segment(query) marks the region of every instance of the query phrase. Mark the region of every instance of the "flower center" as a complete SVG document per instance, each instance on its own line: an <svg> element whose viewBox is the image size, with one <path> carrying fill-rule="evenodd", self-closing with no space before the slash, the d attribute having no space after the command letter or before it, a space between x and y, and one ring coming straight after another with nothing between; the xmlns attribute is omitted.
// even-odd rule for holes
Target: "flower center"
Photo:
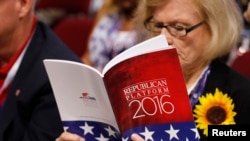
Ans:
<svg viewBox="0 0 250 141"><path fill-rule="evenodd" d="M218 106L214 106L210 108L207 112L206 116L209 122L213 124L219 124L223 122L226 118L226 112L222 107Z"/></svg>

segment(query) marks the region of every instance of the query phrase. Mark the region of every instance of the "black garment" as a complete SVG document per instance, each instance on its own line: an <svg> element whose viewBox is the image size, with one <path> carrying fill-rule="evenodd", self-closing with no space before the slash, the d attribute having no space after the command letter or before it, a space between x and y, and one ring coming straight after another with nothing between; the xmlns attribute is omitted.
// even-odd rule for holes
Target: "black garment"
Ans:
<svg viewBox="0 0 250 141"><path fill-rule="evenodd" d="M39 22L36 27L34 35L28 47L18 70L15 77L12 82L10 90L6 99L0 119L0 141L55 141L55 138L59 136L63 132L63 128L50 83L43 63L43 59L63 59L75 61L80 62L80 58L79 58L66 46L59 39L53 32L50 28ZM17 91L20 91L19 97L15 95Z"/></svg>

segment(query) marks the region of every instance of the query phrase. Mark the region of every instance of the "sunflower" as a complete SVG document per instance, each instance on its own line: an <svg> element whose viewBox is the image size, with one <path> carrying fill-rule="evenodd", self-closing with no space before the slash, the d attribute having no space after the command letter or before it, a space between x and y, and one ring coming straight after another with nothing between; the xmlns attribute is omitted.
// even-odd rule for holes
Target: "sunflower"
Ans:
<svg viewBox="0 0 250 141"><path fill-rule="evenodd" d="M237 113L233 111L234 107L233 101L232 100L227 94L223 94L217 87L216 90L214 94L209 93L204 96L199 97L199 99L200 105L196 105L194 111L194 117L196 118L195 122L197 123L197 128L203 130L203 134L207 136L208 136L208 125L213 124L215 124L220 125L218 124L224 125L235 124L234 117L236 114Z"/></svg>

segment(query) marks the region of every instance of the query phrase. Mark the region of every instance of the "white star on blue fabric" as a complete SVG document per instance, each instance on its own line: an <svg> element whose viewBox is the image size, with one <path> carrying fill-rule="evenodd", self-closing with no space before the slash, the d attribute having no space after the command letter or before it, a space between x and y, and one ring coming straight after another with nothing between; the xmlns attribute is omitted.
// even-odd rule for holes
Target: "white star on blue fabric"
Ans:
<svg viewBox="0 0 250 141"><path fill-rule="evenodd" d="M109 136L111 136L116 137L115 132L115 131L110 128L110 126L107 127L109 128L103 128L108 132Z"/></svg>
<svg viewBox="0 0 250 141"><path fill-rule="evenodd" d="M128 141L128 136L127 138L123 138L122 136L122 141Z"/></svg>
<svg viewBox="0 0 250 141"><path fill-rule="evenodd" d="M200 139L200 136L198 132L197 128L191 128L192 131L195 132L195 139L198 138L196 139Z"/></svg>
<svg viewBox="0 0 250 141"><path fill-rule="evenodd" d="M180 130L175 130L171 124L170 126L170 130L165 130L165 132L167 132L170 136L170 140L173 140L171 139L176 138L178 141L179 139L177 135L177 134L179 131Z"/></svg>
<svg viewBox="0 0 250 141"><path fill-rule="evenodd" d="M67 131L69 127L65 127L64 125L63 129L64 127L64 131Z"/></svg>
<svg viewBox="0 0 250 141"><path fill-rule="evenodd" d="M81 127L84 131L84 135L86 135L88 133L92 134L93 136L94 134L92 130L94 127L95 126L89 126L86 121L84 126L80 126L80 129Z"/></svg>
<svg viewBox="0 0 250 141"><path fill-rule="evenodd" d="M100 133L100 137L96 137L95 139L99 141L108 141L109 139L110 138L106 138L101 134Z"/></svg>
<svg viewBox="0 0 250 141"><path fill-rule="evenodd" d="M139 133L145 137L145 141L150 140L154 141L152 140L154 140L152 136L154 133L154 131L152 131L150 132L147 128L146 126L145 128L145 132Z"/></svg>

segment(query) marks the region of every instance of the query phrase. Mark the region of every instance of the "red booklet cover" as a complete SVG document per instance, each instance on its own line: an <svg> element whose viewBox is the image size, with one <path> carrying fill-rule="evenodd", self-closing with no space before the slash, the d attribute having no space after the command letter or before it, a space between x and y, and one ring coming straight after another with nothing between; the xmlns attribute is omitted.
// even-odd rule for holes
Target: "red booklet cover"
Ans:
<svg viewBox="0 0 250 141"><path fill-rule="evenodd" d="M193 120L193 118L186 87L176 51L176 49L169 49L167 50L159 51L137 56L121 62L107 72L104 76L105 85L108 92L109 98L116 117L117 122L121 132L124 133L124 139L128 138L134 131L145 137L145 140L170 140L175 137L178 140L187 140L185 139L193 140L197 137ZM174 131L178 133L173 134Z"/></svg>
<svg viewBox="0 0 250 141"><path fill-rule="evenodd" d="M177 54L176 49L169 47L164 36L160 35L137 45L125 51L116 57L107 64L102 73L99 72L93 68L84 64L74 62L50 59L44 61L55 95L63 123L67 131L76 133L84 137L88 140L116 140L131 141L130 137L132 133L137 133L147 141L160 141L177 140L190 141L199 140L199 135L195 126L191 108L184 79ZM93 130L101 128L105 130Z"/></svg>

